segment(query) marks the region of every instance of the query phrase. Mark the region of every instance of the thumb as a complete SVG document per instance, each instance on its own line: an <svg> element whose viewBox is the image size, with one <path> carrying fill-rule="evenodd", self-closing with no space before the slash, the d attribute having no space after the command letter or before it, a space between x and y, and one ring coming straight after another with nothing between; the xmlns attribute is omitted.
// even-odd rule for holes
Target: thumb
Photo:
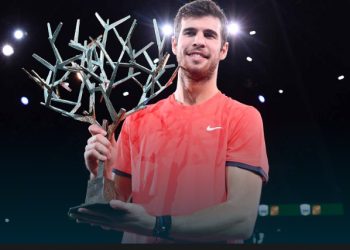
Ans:
<svg viewBox="0 0 350 250"><path fill-rule="evenodd" d="M107 132L101 127L96 124L92 124L94 125L90 125L88 129L91 135L94 135L92 136L99 134L103 134L101 135L106 136L107 134Z"/></svg>
<svg viewBox="0 0 350 250"><path fill-rule="evenodd" d="M110 205L113 209L125 211L125 212L128 211L128 204L120 200L111 200L109 204L110 204Z"/></svg>

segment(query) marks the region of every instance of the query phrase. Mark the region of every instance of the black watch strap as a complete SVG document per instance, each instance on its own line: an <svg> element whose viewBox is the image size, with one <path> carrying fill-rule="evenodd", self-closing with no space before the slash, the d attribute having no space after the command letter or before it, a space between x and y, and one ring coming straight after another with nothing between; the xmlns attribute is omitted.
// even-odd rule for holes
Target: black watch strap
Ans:
<svg viewBox="0 0 350 250"><path fill-rule="evenodd" d="M172 220L170 215L167 215L163 216L156 216L156 221L155 226L153 230L153 236L159 238L169 239L170 230L171 228Z"/></svg>

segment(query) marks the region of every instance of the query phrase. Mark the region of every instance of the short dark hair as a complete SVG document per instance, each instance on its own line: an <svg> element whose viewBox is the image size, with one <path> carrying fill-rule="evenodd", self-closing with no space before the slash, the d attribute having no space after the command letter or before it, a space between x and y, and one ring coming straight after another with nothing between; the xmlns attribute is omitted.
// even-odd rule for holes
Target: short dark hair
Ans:
<svg viewBox="0 0 350 250"><path fill-rule="evenodd" d="M174 20L174 31L176 39L178 39L181 28L181 21L183 18L194 17L198 17L211 16L215 17L219 19L221 23L221 30L222 46L227 40L227 20L226 16L223 11L214 1L210 0L195 0L182 6L178 11L176 16Z"/></svg>

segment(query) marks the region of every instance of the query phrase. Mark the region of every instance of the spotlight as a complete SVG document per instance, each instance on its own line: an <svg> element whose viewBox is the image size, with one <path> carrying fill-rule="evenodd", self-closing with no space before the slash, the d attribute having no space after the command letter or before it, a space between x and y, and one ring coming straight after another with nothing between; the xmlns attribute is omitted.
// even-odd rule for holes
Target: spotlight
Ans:
<svg viewBox="0 0 350 250"><path fill-rule="evenodd" d="M25 106L29 104L29 101L27 97L22 97L21 99L21 103Z"/></svg>
<svg viewBox="0 0 350 250"><path fill-rule="evenodd" d="M241 27L239 23L235 22L231 22L227 27L228 33L235 36L236 35L238 35L241 31Z"/></svg>
<svg viewBox="0 0 350 250"><path fill-rule="evenodd" d="M280 89L278 92L281 94L285 93L284 92L284 90Z"/></svg>
<svg viewBox="0 0 350 250"><path fill-rule="evenodd" d="M259 94L258 98L261 103L265 103L265 101L266 101L264 96L260 95Z"/></svg>
<svg viewBox="0 0 350 250"><path fill-rule="evenodd" d="M249 35L250 34L252 36L256 34L256 31L250 31Z"/></svg>
<svg viewBox="0 0 350 250"><path fill-rule="evenodd" d="M342 80L346 77L343 75L342 75L338 77L338 80Z"/></svg>
<svg viewBox="0 0 350 250"><path fill-rule="evenodd" d="M128 93L127 91L123 93L123 95L124 97L129 96L129 91Z"/></svg>
<svg viewBox="0 0 350 250"><path fill-rule="evenodd" d="M24 32L22 30L18 29L13 33L13 34L15 38L15 39L20 40L24 37Z"/></svg>
<svg viewBox="0 0 350 250"><path fill-rule="evenodd" d="M7 44L3 46L2 51L3 54L8 57L9 56L11 56L14 52L14 50L12 46L8 44Z"/></svg>
<svg viewBox="0 0 350 250"><path fill-rule="evenodd" d="M165 36L171 36L173 33L173 27L171 25L167 24L165 24L164 26L163 24L162 31Z"/></svg>
<svg viewBox="0 0 350 250"><path fill-rule="evenodd" d="M249 62L252 62L254 60L250 57L248 57L245 59Z"/></svg>

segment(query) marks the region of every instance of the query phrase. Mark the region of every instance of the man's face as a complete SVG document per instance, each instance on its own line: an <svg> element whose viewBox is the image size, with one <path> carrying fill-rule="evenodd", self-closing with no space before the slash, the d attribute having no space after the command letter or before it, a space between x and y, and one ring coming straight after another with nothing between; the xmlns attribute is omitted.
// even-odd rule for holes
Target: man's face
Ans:
<svg viewBox="0 0 350 250"><path fill-rule="evenodd" d="M217 70L219 61L224 59L226 57L228 48L228 43L225 43L222 47L221 28L221 23L218 18L211 16L206 16L202 17L184 18L181 21L181 28L177 40L173 36L172 45L172 49L177 58L178 63L188 77L194 80L201 80L210 79Z"/></svg>

